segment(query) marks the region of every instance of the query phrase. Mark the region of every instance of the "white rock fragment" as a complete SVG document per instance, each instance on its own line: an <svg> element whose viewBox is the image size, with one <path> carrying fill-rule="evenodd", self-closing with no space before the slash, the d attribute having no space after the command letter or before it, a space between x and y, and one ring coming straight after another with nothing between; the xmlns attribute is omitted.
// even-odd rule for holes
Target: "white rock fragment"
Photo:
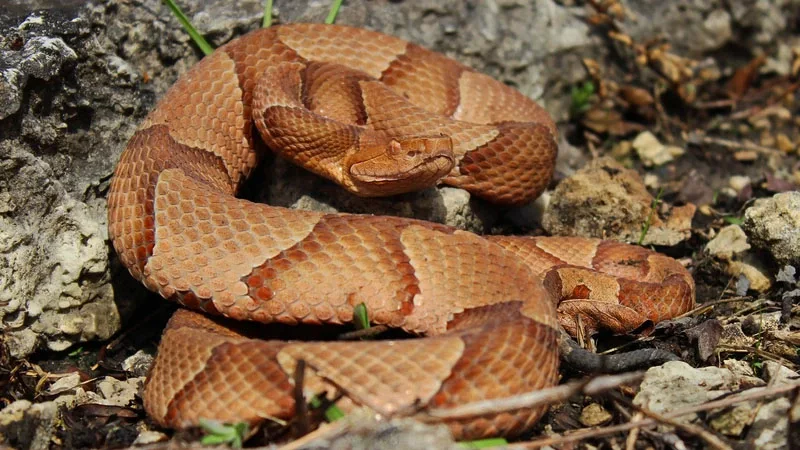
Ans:
<svg viewBox="0 0 800 450"><path fill-rule="evenodd" d="M672 161L677 157L685 153L683 148L675 146L669 146L662 144L650 131L644 131L635 138L632 144L642 162L647 166L658 166Z"/></svg>

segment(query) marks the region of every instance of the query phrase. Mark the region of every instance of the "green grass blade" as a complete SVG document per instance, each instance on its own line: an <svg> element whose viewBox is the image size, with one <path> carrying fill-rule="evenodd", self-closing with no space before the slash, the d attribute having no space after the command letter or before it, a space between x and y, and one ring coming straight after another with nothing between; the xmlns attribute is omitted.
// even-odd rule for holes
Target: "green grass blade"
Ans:
<svg viewBox="0 0 800 450"><path fill-rule="evenodd" d="M654 216L656 212L656 208L660 205L661 201L661 197L663 193L663 188L660 188L659 191L654 199L651 204L651 211L646 221L643 225L639 239L637 244L641 246L651 226Z"/></svg>
<svg viewBox="0 0 800 450"><path fill-rule="evenodd" d="M328 15L325 20L325 24L333 24L335 20L339 10L344 0L334 0L332 4Z"/></svg>
<svg viewBox="0 0 800 450"><path fill-rule="evenodd" d="M345 417L345 413L337 406L335 404L329 406L324 413L325 419L329 422L333 422L340 419ZM320 408L322 405L322 401L318 397L314 396L309 401L309 405L313 408Z"/></svg>
<svg viewBox="0 0 800 450"><path fill-rule="evenodd" d="M366 304L362 302L355 306L353 313L353 320L354 324L357 329L369 329L370 326Z"/></svg>
<svg viewBox="0 0 800 450"><path fill-rule="evenodd" d="M197 30L191 23L186 16L178 6L174 0L163 0L166 5L170 8L183 27L205 55L211 54L214 50L214 49Z"/></svg>
<svg viewBox="0 0 800 450"><path fill-rule="evenodd" d="M509 443L503 438L487 438L489 439L484 439L469 441L459 442L458 445L463 448L472 449L480 449L507 445Z"/></svg>
<svg viewBox="0 0 800 450"><path fill-rule="evenodd" d="M266 28L271 26L272 22L273 0L266 0L266 1L262 23L262 28Z"/></svg>

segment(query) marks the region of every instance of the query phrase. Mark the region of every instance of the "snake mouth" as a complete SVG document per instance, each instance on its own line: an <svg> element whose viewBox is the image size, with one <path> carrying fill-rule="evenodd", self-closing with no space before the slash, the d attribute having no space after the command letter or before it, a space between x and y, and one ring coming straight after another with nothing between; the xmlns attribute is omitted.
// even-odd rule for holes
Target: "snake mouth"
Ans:
<svg viewBox="0 0 800 450"><path fill-rule="evenodd" d="M394 195L432 187L455 167L455 158L452 147L452 141L448 136L437 136L419 136L396 138L364 146L352 156L346 171L352 183L359 195L370 196Z"/></svg>
<svg viewBox="0 0 800 450"><path fill-rule="evenodd" d="M355 164L350 167L350 174L353 178L365 183L389 183L420 178L440 178L451 171L455 162L452 155L435 155L421 159L415 164L402 167L387 167L388 170L382 171L377 171L372 168L368 168L361 164Z"/></svg>

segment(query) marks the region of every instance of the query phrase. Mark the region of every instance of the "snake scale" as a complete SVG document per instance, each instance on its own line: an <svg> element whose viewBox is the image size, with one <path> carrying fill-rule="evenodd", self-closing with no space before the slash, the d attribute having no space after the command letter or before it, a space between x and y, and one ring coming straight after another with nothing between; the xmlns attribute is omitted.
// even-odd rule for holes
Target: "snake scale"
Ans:
<svg viewBox="0 0 800 450"><path fill-rule="evenodd" d="M269 417L288 419L294 414L293 373L300 359L307 365L304 389L308 395L344 393L341 405L366 405L385 417L410 416L479 400L506 397L555 385L558 377L558 326L575 333L577 326L623 333L680 314L694 305L694 284L688 272L675 260L642 248L613 242L565 237L480 236L438 224L396 217L333 214L285 209L238 199L236 193L259 161L259 138L279 155L362 196L392 195L442 183L466 189L473 195L498 204L519 205L538 197L551 179L557 149L555 124L544 110L519 92L444 56L385 34L341 26L294 24L253 31L214 51L180 78L138 128L121 156L109 192L109 230L117 254L133 276L149 289L182 305L166 327L144 391L145 410L157 423L169 427L192 427L202 418L255 423ZM265 339L260 326L238 326L239 321L264 324L349 324L359 303L366 304L371 322L401 329L418 338L351 342ZM446 421L456 437L515 436L530 428L544 412L538 407Z"/></svg>

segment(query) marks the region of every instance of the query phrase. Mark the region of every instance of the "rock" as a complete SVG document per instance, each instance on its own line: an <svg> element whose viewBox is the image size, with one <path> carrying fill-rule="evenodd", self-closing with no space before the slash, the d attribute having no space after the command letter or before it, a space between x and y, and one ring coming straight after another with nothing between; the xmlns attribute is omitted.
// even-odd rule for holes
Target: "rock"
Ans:
<svg viewBox="0 0 800 450"><path fill-rule="evenodd" d="M751 289L757 292L767 292L772 286L772 281L769 275L769 271L764 265L764 261L756 255L748 253L741 261L730 261L727 267L727 272L733 276L737 276L746 278L748 284L742 292L737 291L737 295L745 295L747 290Z"/></svg>
<svg viewBox="0 0 800 450"><path fill-rule="evenodd" d="M49 80L60 72L63 65L74 62L78 55L61 38L55 37L36 36L27 41L19 51L0 50L0 59L5 63L0 73L0 120L4 119L17 111L21 105L23 92L30 76L45 81Z"/></svg>
<svg viewBox="0 0 800 450"><path fill-rule="evenodd" d="M140 446L144 446L150 444L167 441L169 438L166 434L161 432L149 430L144 430L139 433L132 445L134 447Z"/></svg>
<svg viewBox="0 0 800 450"><path fill-rule="evenodd" d="M788 434L790 401L786 398L778 398L760 406L758 410L752 425L747 434L747 442L752 442L760 449L780 449L785 448ZM799 374L773 361L765 361L764 366L764 373L771 386L790 384L798 384Z"/></svg>
<svg viewBox="0 0 800 450"><path fill-rule="evenodd" d="M747 434L747 441L753 443L754 448L769 450L774 450L785 449L787 440L789 421L788 414L790 403L787 398L780 398L762 405L757 411L756 416Z"/></svg>
<svg viewBox="0 0 800 450"><path fill-rule="evenodd" d="M640 391L633 400L634 404L647 408L656 413L663 414L706 402L726 395L731 392L747 388L753 385L753 378L749 373L741 374L741 369L734 372L726 368L708 367L696 369L681 361L674 361L648 370L640 387ZM747 429L747 442L756 442L768 448L781 448L778 443L785 445L788 421L787 414L789 403L786 398L779 398L759 407L758 401L741 402L722 410L708 410L711 415L710 425L716 431L729 436L738 437ZM683 423L692 423L698 418L694 412L673 419ZM743 391L756 393L764 387L756 387ZM665 431L669 428L661 426L660 430ZM779 368L773 371L782 372ZM785 372L786 376L792 376Z"/></svg>
<svg viewBox="0 0 800 450"><path fill-rule="evenodd" d="M717 235L710 241L706 245L705 250L710 255L725 260L731 260L735 255L739 255L750 249L750 245L747 242L747 236L739 225L730 225L721 229Z"/></svg>
<svg viewBox="0 0 800 450"><path fill-rule="evenodd" d="M49 450L51 446L51 439L55 436L60 417L60 409L72 407L74 403L74 396L62 396L53 401L35 403L25 400L17 400L0 410L0 436L4 437L2 444L7 444L16 449L25 450Z"/></svg>
<svg viewBox="0 0 800 450"><path fill-rule="evenodd" d="M745 211L743 226L753 245L771 253L778 263L783 264L800 265L800 212L800 191L792 191L777 194L770 198L757 199L752 206Z"/></svg>
<svg viewBox="0 0 800 450"><path fill-rule="evenodd" d="M613 419L612 414L607 411L603 406L597 403L592 403L582 409L579 419L582 425L589 427L598 426L607 423Z"/></svg>
<svg viewBox="0 0 800 450"><path fill-rule="evenodd" d="M723 264L727 273L734 277L744 276L747 280L747 287L743 290L752 289L759 292L764 292L772 286L772 282L767 270L764 266L762 258L747 251L751 248L747 240L747 236L740 226L734 224L722 228L717 235L705 246L705 251Z"/></svg>
<svg viewBox="0 0 800 450"><path fill-rule="evenodd" d="M696 1L687 3L652 0L623 1L630 18L622 23L622 31L631 35L640 42L656 35L663 36L678 53L693 57L699 57L709 52L722 49L727 45L734 43L747 48L773 54L765 50L774 48L775 44L782 41L778 36L792 29L792 24L785 12L798 10L796 0L736 0L724 2L714 1Z"/></svg>
<svg viewBox="0 0 800 450"><path fill-rule="evenodd" d="M729 178L729 185L737 194L742 191L746 188L751 185L752 182L749 176L734 175Z"/></svg>
<svg viewBox="0 0 800 450"><path fill-rule="evenodd" d="M149 354L142 350L138 350L135 354L125 359L122 364L122 369L134 376L141 377L145 376L154 359L154 355Z"/></svg>
<svg viewBox="0 0 800 450"><path fill-rule="evenodd" d="M125 407L133 405L136 398L144 383L145 377L130 378L125 380L119 380L112 377L105 377L98 381L96 391L101 397L96 402L104 405Z"/></svg>
<svg viewBox="0 0 800 450"><path fill-rule="evenodd" d="M665 164L674 160L674 158L683 154L685 150L679 147L673 146L668 146L663 144L649 131L644 131L637 136L632 143L633 148L636 150L639 157L646 166L659 166Z"/></svg>
<svg viewBox="0 0 800 450"><path fill-rule="evenodd" d="M548 233L555 235L598 237L638 243L647 224L651 224L642 240L642 245L674 245L690 236L691 220L696 208L691 204L679 207L672 207L665 217L652 209L653 199L637 173L608 158L602 158L591 163L558 185L553 193L541 224Z"/></svg>
<svg viewBox="0 0 800 450"><path fill-rule="evenodd" d="M798 383L800 380L800 376L797 372L793 371L774 361L765 361L764 366L764 375L767 381L774 385L780 385Z"/></svg>
<svg viewBox="0 0 800 450"><path fill-rule="evenodd" d="M759 387L765 385L765 381L760 378L756 377L752 367L748 362L742 360L730 359L723 360L723 366L732 372L740 381L743 388Z"/></svg>
<svg viewBox="0 0 800 450"><path fill-rule="evenodd" d="M713 367L707 367L696 369L681 361L674 361L648 370L640 386L640 390L633 400L634 404L643 407L660 414L678 410L714 399L740 388L740 378L728 369ZM691 413L673 419L679 422L688 424L697 420L697 413ZM663 431L666 427L660 427Z"/></svg>
<svg viewBox="0 0 800 450"><path fill-rule="evenodd" d="M84 390L77 373L60 378L48 387L47 395L58 395L54 400L32 404L26 400L17 400L0 411L0 435L5 437L7 441L1 443L11 443L14 448L30 450L46 450L50 448L51 441L55 438L60 426L62 412L87 403L124 407L131 406L144 381L144 377L120 380L110 377L106 377L98 381L97 392Z"/></svg>

